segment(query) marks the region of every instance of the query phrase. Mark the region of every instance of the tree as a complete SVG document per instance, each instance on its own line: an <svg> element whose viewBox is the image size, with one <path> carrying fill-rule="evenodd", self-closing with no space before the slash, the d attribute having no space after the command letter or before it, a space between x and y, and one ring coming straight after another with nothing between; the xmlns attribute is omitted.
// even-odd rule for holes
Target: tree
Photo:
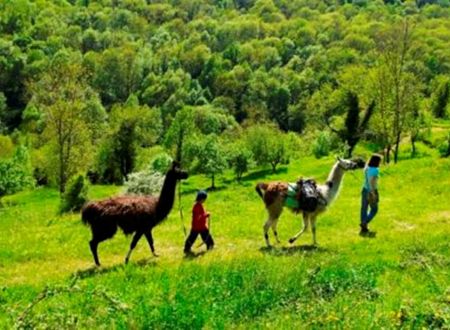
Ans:
<svg viewBox="0 0 450 330"><path fill-rule="evenodd" d="M206 136L202 136L195 144L191 145L192 151L190 152L195 153L195 160L194 171L197 171L199 173L205 174L211 177L211 189L215 189L215 177L226 169L227 165L227 161L224 150L219 141L217 135L211 134Z"/></svg>
<svg viewBox="0 0 450 330"><path fill-rule="evenodd" d="M202 70L205 65L209 60L211 56L210 49L205 45L201 44L196 46L192 49L186 52L182 55L181 60L186 71L190 73L191 77L194 79L198 78L202 72Z"/></svg>
<svg viewBox="0 0 450 330"><path fill-rule="evenodd" d="M31 104L41 111L45 119L45 128L43 134L47 141L53 146L56 153L53 164L57 170L58 175L57 180L60 193L63 193L68 179L79 170L86 169L88 165L90 132L88 131L86 123L89 119L86 115L86 101L96 97L95 93L89 88L81 65L64 53L56 54L51 64L52 69L43 74L40 80L30 84L29 89L32 95Z"/></svg>
<svg viewBox="0 0 450 330"><path fill-rule="evenodd" d="M448 79L441 82L436 91L433 95L432 102L432 111L435 117L440 118L444 118L447 114L447 108L450 101L450 82Z"/></svg>
<svg viewBox="0 0 450 330"><path fill-rule="evenodd" d="M151 108L146 105L140 105L137 97L132 93L125 104L116 104L112 109L110 115L110 126L116 131L118 130L120 125L126 121L134 124L136 143L142 147L151 147L161 140L162 122L161 113L158 108Z"/></svg>
<svg viewBox="0 0 450 330"><path fill-rule="evenodd" d="M358 97L357 95L348 91L344 95L343 105L341 105L342 111L346 113L344 128L340 129L334 128L330 122L331 113L326 113L325 120L332 131L337 134L342 141L345 142L348 148L347 153L347 157L351 157L354 149L368 126L371 117L374 112L375 104L373 101L366 110L361 121L360 118L360 107Z"/></svg>
<svg viewBox="0 0 450 330"><path fill-rule="evenodd" d="M269 91L268 104L268 108L272 119L274 119L277 123L281 130L287 131L289 127L288 116L288 108L290 100L291 95L289 89L285 87L280 87L273 90Z"/></svg>
<svg viewBox="0 0 450 330"><path fill-rule="evenodd" d="M379 110L382 123L385 147L386 153L385 158L389 163L391 147L394 146L394 162L398 162L398 155L401 138L407 127L408 117L411 116L416 106L419 92L419 80L408 68L409 61L412 59L411 46L413 40L411 23L406 19L400 23L392 26L384 33L379 35L378 46L378 52L380 56L380 60L376 69L374 89L375 101Z"/></svg>
<svg viewBox="0 0 450 330"><path fill-rule="evenodd" d="M81 209L88 199L88 183L86 179L85 179L83 175L74 176L69 182L67 190L63 195L60 206L60 212L62 213L72 211L77 211L81 210Z"/></svg>
<svg viewBox="0 0 450 330"><path fill-rule="evenodd" d="M258 165L270 165L274 174L279 164L287 164L289 161L289 154L288 156L285 140L285 134L278 129L270 125L255 125L247 129L246 136L246 143L253 154Z"/></svg>
<svg viewBox="0 0 450 330"><path fill-rule="evenodd" d="M19 146L15 151L12 158L0 160L0 199L3 195L15 193L25 188L32 187L34 184L31 165L27 148L23 146Z"/></svg>
<svg viewBox="0 0 450 330"><path fill-rule="evenodd" d="M238 126L233 116L227 115L222 109L214 107L210 105L204 105L206 106L192 107L195 125L199 130L203 134L219 134L226 130Z"/></svg>
<svg viewBox="0 0 450 330"><path fill-rule="evenodd" d="M241 181L242 175L248 171L254 163L253 159L253 155L252 153L245 144L244 141L238 141L233 144L229 148L227 152L228 157L228 161L236 176L237 182Z"/></svg>
<svg viewBox="0 0 450 330"><path fill-rule="evenodd" d="M430 130L431 126L431 121L429 117L425 111L417 106L413 111L411 116L409 117L409 121L408 125L410 133L410 138L412 150L411 151L411 155L413 158L416 154L416 142L424 131Z"/></svg>
<svg viewBox="0 0 450 330"><path fill-rule="evenodd" d="M4 158L8 158L12 156L14 151L14 146L12 141L10 137L8 136L0 135L0 159Z"/></svg>
<svg viewBox="0 0 450 330"><path fill-rule="evenodd" d="M174 152L176 160L183 164L183 157L186 152L186 143L189 138L193 135L195 126L194 123L194 118L192 108L186 107L176 113L175 117L166 134L165 139L165 145L169 148L175 148Z"/></svg>
<svg viewBox="0 0 450 330"><path fill-rule="evenodd" d="M136 122L128 120L125 120L120 126L119 130L116 133L113 140L112 147L113 160L117 165L123 178L127 178L128 174L134 170L136 157L136 145L137 141L136 136Z"/></svg>
<svg viewBox="0 0 450 330"><path fill-rule="evenodd" d="M142 57L144 56L138 52L135 45L126 44L120 48L112 48L105 50L102 54L98 63L98 67L95 72L94 83L96 87L100 90L100 95L104 104L109 105L118 102L124 102L132 93L136 92L138 88L142 83L144 66Z"/></svg>
<svg viewBox="0 0 450 330"><path fill-rule="evenodd" d="M0 92L0 134L4 131L6 130L6 122L5 122L7 106L6 103L6 98L2 92Z"/></svg>

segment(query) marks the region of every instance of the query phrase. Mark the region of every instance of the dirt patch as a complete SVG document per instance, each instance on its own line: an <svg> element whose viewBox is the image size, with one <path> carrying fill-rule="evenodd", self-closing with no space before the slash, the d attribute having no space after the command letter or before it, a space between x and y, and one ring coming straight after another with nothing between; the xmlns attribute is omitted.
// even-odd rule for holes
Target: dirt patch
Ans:
<svg viewBox="0 0 450 330"><path fill-rule="evenodd" d="M442 211L431 213L430 220L434 222L445 223L449 223L450 221L450 210L446 210Z"/></svg>
<svg viewBox="0 0 450 330"><path fill-rule="evenodd" d="M402 231L410 231L415 229L416 227L416 225L410 223L398 221L395 221L395 225Z"/></svg>

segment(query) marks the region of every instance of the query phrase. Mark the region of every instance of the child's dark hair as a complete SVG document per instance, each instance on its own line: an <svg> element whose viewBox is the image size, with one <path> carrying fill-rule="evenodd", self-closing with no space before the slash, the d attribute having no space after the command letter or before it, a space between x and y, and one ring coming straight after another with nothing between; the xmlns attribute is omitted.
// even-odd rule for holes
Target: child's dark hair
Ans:
<svg viewBox="0 0 450 330"><path fill-rule="evenodd" d="M381 162L382 157L378 154L373 154L370 159L368 163L368 166L371 167L379 167L379 166Z"/></svg>
<svg viewBox="0 0 450 330"><path fill-rule="evenodd" d="M206 200L207 196L207 195L206 191L202 190L201 190L197 192L196 201L197 202L202 200Z"/></svg>

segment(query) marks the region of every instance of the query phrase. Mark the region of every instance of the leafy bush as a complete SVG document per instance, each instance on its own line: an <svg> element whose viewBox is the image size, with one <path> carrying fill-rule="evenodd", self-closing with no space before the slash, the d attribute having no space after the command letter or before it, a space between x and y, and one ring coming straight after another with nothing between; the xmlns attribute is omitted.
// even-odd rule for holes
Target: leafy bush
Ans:
<svg viewBox="0 0 450 330"><path fill-rule="evenodd" d="M211 184L210 188L215 189L215 176L222 173L227 167L227 161L225 151L219 138L214 134L209 134L211 135L204 136L188 146L188 155L191 155L194 160L191 169L195 172L207 175L211 178Z"/></svg>
<svg viewBox="0 0 450 330"><path fill-rule="evenodd" d="M246 172L252 167L254 163L253 156L252 152L242 143L238 142L231 146L230 150L228 150L228 160L233 170L236 175L237 180L240 181L242 177L242 175Z"/></svg>
<svg viewBox="0 0 450 330"><path fill-rule="evenodd" d="M14 146L9 136L0 135L0 158L7 158L12 156L13 154Z"/></svg>
<svg viewBox="0 0 450 330"><path fill-rule="evenodd" d="M331 146L331 137L329 133L330 132L324 131L319 134L319 135L313 145L313 153L315 157L319 159L320 158L329 155L330 150Z"/></svg>
<svg viewBox="0 0 450 330"><path fill-rule="evenodd" d="M32 175L32 171L27 148L23 146L19 146L16 150L12 158L0 161L0 196L17 192L34 185L34 180Z"/></svg>
<svg viewBox="0 0 450 330"><path fill-rule="evenodd" d="M276 167L280 164L289 164L289 158L288 149L286 143L287 139L286 134L282 132L273 125L256 125L247 129L246 136L246 142L249 148L252 152L255 158L255 161L260 165L264 165L269 164L274 172L276 171Z"/></svg>
<svg viewBox="0 0 450 330"><path fill-rule="evenodd" d="M128 176L128 180L125 182L126 192L124 193L134 195L159 195L164 181L164 177L161 173L149 170L145 170L147 171L143 171L132 173Z"/></svg>
<svg viewBox="0 0 450 330"><path fill-rule="evenodd" d="M450 131L446 140L442 140L440 144L439 142L438 148L439 152L442 157L449 157L450 155Z"/></svg>
<svg viewBox="0 0 450 330"><path fill-rule="evenodd" d="M162 174L165 174L168 170L173 160L167 153L164 152L157 155L153 158L151 162L151 166L153 170Z"/></svg>
<svg viewBox="0 0 450 330"><path fill-rule="evenodd" d="M61 212L78 211L82 208L83 204L88 200L87 198L88 188L88 184L83 175L79 175L74 177L69 181L67 189L63 195L61 204L60 209Z"/></svg>

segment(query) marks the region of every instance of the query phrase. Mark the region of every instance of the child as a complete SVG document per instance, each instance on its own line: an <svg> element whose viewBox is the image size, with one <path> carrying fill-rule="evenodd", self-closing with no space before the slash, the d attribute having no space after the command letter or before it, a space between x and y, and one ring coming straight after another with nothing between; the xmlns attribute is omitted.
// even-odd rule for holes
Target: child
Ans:
<svg viewBox="0 0 450 330"><path fill-rule="evenodd" d="M214 245L214 242L208 228L207 221L210 215L209 212L206 212L203 206L203 204L207 198L207 193L201 190L197 193L196 202L193 207L192 214L192 227L189 235L185 242L184 253L188 254L192 253L191 248L199 234L200 234L203 241L206 245L208 250L212 249Z"/></svg>

